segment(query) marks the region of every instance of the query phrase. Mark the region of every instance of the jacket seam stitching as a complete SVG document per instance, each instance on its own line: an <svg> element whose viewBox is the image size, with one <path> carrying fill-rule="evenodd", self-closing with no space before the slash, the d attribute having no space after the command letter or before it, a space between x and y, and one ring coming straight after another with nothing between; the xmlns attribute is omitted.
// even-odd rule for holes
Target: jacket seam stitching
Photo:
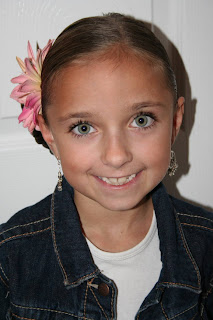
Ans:
<svg viewBox="0 0 213 320"><path fill-rule="evenodd" d="M5 230L6 231L0 232L0 236L1 235L11 230L15 229L19 227L23 227L28 226L30 225L39 223L47 220L51 218L50 217L46 218L36 221L25 224L21 224L10 228Z"/></svg>
<svg viewBox="0 0 213 320"><path fill-rule="evenodd" d="M177 317L183 314L191 309L193 309L197 304L198 303L195 304L189 308L184 311L183 311L180 313L171 318L168 319L170 320L175 319ZM194 317L194 316L193 315L193 317Z"/></svg>
<svg viewBox="0 0 213 320"><path fill-rule="evenodd" d="M208 295L212 293L212 290L213 288L211 288L207 291L207 295L206 297L207 299Z"/></svg>
<svg viewBox="0 0 213 320"><path fill-rule="evenodd" d="M211 287L206 293L206 294L204 298L205 302L206 301L210 293L211 295L213 287ZM201 314L202 317L203 313L205 306L204 308L204 303L202 300L201 305L202 305Z"/></svg>
<svg viewBox="0 0 213 320"><path fill-rule="evenodd" d="M206 301L207 299L210 293L211 295L212 291L213 288L211 287L206 293L205 297L204 298ZM202 302L203 306L204 308L204 305Z"/></svg>
<svg viewBox="0 0 213 320"><path fill-rule="evenodd" d="M87 318L80 316L74 315L74 314L63 311L61 311L50 309L42 308L30 307L26 307L18 305L15 304L11 302L12 305L18 308L32 310L46 311L51 312L63 314L68 315L75 317L79 319L88 320L95 320L91 318Z"/></svg>
<svg viewBox="0 0 213 320"><path fill-rule="evenodd" d="M159 285L162 284L163 284L178 285L184 287L189 287L193 289L197 290L200 288L196 287L186 284L179 283L169 282L160 282Z"/></svg>
<svg viewBox="0 0 213 320"><path fill-rule="evenodd" d="M0 278L4 285L5 285L8 289L9 287L6 283L1 276L0 274Z"/></svg>
<svg viewBox="0 0 213 320"><path fill-rule="evenodd" d="M198 285L199 289L200 287L200 279L196 264L195 263L192 258L190 254L189 250L186 245L185 240L183 235L183 231L180 225L178 224L179 229L181 236L184 246L185 249L193 265L197 275Z"/></svg>
<svg viewBox="0 0 213 320"><path fill-rule="evenodd" d="M58 250L56 242L55 232L54 215L54 203L55 191L52 196L51 203L52 208L51 209L51 214L52 212L51 216L52 228L53 241L56 254L57 257L63 273L65 278L65 282L68 281L68 277L61 261Z"/></svg>
<svg viewBox="0 0 213 320"><path fill-rule="evenodd" d="M51 211L52 215L51 219L52 225L52 230L53 242L57 258L58 258L59 264L61 268L64 275L65 281L64 283L69 285L73 285L77 283L81 280L96 273L98 270L98 268L94 271L91 273L86 275L71 283L69 282L68 277L68 276L62 263L60 257L57 246L55 234L54 216L54 203L55 191L52 196L51 205L52 205L52 209Z"/></svg>
<svg viewBox="0 0 213 320"><path fill-rule="evenodd" d="M81 280L96 273L98 271L98 267L95 271L80 278L78 280L71 283L68 282L68 284L72 285L77 283Z"/></svg>
<svg viewBox="0 0 213 320"><path fill-rule="evenodd" d="M177 212L178 215L186 216L194 218L198 218L203 219L209 221L213 223L213 219L210 219L205 217L194 215L193 215L182 213Z"/></svg>
<svg viewBox="0 0 213 320"><path fill-rule="evenodd" d="M114 293L114 289L112 286L112 292L111 305L111 315L112 315L111 319L113 320L114 314L113 309L113 305Z"/></svg>
<svg viewBox="0 0 213 320"><path fill-rule="evenodd" d="M161 308L166 320L170 320L169 319L163 307L162 300L160 304L161 306Z"/></svg>
<svg viewBox="0 0 213 320"><path fill-rule="evenodd" d="M106 319L109 320L109 319L106 314L103 308L98 300L98 299L95 294L91 287L88 288L91 290L91 291L98 305L102 311Z"/></svg>
<svg viewBox="0 0 213 320"><path fill-rule="evenodd" d="M89 286L88 283L87 283L85 295L84 302L84 320L86 319L86 306L87 302L88 290Z"/></svg>
<svg viewBox="0 0 213 320"><path fill-rule="evenodd" d="M114 313L113 310L113 305L114 291L113 287L112 286L112 291L111 306L111 320L113 320ZM93 281L94 279L95 278L91 279L91 281L87 283L87 289L88 291L89 283L91 284Z"/></svg>
<svg viewBox="0 0 213 320"><path fill-rule="evenodd" d="M181 223L182 225L195 227L205 229L212 231L213 231L213 228L209 228L201 225L198 225L186 223Z"/></svg>
<svg viewBox="0 0 213 320"><path fill-rule="evenodd" d="M23 236L33 235L39 233L49 230L51 227L48 227L48 228L32 232L24 233L13 236L10 237L5 239L6 240L1 241L0 244L1 245L6 242L12 239L19 238Z"/></svg>
<svg viewBox="0 0 213 320"><path fill-rule="evenodd" d="M193 318L189 320L194 320L195 318L198 314L198 312L196 312L196 313L193 317Z"/></svg>
<svg viewBox="0 0 213 320"><path fill-rule="evenodd" d="M11 314L16 317L16 318L30 320L38 320L33 318L28 318L19 316L14 313Z"/></svg>
<svg viewBox="0 0 213 320"><path fill-rule="evenodd" d="M9 280L4 271L0 262L0 269L1 269L3 274L7 281L9 281Z"/></svg>

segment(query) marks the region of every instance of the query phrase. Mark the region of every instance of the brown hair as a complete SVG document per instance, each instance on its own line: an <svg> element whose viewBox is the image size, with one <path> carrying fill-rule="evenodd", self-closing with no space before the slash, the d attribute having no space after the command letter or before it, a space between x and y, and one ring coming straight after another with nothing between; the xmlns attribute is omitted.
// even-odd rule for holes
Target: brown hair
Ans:
<svg viewBox="0 0 213 320"><path fill-rule="evenodd" d="M102 16L91 17L82 19L75 22L66 28L58 37L46 57L43 64L41 78L42 106L42 111L45 121L48 123L46 115L46 109L51 100L51 87L58 73L65 67L72 62L90 56L95 53L102 53L119 46L124 50L137 54L162 68L166 77L168 86L172 93L175 101L177 100L177 94L176 79L173 71L170 65L169 59L165 49L161 43L151 31L146 27L145 23L130 16L114 13L110 13ZM48 147L40 132L34 130L33 134L37 142L42 144L46 147Z"/></svg>

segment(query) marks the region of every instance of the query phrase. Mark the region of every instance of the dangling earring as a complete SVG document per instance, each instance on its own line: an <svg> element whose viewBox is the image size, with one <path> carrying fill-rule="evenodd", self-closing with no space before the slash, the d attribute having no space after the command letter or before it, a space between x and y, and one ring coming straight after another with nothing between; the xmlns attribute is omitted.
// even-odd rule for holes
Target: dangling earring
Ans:
<svg viewBox="0 0 213 320"><path fill-rule="evenodd" d="M175 153L172 149L171 151L171 153L170 164L168 170L169 177L170 176L174 176L175 173L178 167L178 166Z"/></svg>
<svg viewBox="0 0 213 320"><path fill-rule="evenodd" d="M61 163L60 159L56 159L58 160L58 165L59 169L58 174L58 182L57 187L58 191L62 191L62 178L61 167Z"/></svg>

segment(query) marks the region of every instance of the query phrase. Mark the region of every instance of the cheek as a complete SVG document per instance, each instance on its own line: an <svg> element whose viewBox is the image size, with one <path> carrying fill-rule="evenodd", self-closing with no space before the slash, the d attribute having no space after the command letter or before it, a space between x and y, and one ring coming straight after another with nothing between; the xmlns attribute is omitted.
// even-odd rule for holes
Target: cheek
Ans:
<svg viewBox="0 0 213 320"><path fill-rule="evenodd" d="M169 135L166 136L161 138L161 140L157 139L156 143L153 143L153 147L151 155L152 159L152 163L155 168L157 168L163 172L165 171L166 172L168 168L170 161L171 140L171 139Z"/></svg>
<svg viewBox="0 0 213 320"><path fill-rule="evenodd" d="M61 161L62 167L64 174L68 173L69 174L73 174L87 171L94 165L95 161L95 157L94 150L92 153L91 148L91 146L82 142L82 141L77 142L72 139L71 139L67 141L64 141L63 145L62 143L58 144L58 147ZM84 138L80 138L78 139L82 139Z"/></svg>
<svg viewBox="0 0 213 320"><path fill-rule="evenodd" d="M160 143L145 152L141 152L141 156L142 160L144 157L144 161L147 167L154 167L162 169L162 170L168 168L169 163L170 159L170 148L169 144L167 145L161 145Z"/></svg>
<svg viewBox="0 0 213 320"><path fill-rule="evenodd" d="M161 147L159 144L159 147L156 148L151 155L151 157L150 161L153 165L155 167L163 170L167 170L168 166L169 166L170 158L170 148L169 146L165 147Z"/></svg>
<svg viewBox="0 0 213 320"><path fill-rule="evenodd" d="M160 166L165 169L168 167L170 159L171 141L171 126L169 126L163 130L159 130L153 131L150 135L149 133L145 136L141 137L137 141L134 148L136 150L138 150L138 154L140 158L145 161L147 166L151 165L158 167Z"/></svg>

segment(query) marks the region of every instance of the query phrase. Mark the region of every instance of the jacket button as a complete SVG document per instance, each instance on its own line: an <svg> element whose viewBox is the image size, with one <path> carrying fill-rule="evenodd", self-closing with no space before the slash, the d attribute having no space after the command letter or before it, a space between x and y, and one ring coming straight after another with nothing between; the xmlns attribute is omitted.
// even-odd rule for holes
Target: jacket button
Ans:
<svg viewBox="0 0 213 320"><path fill-rule="evenodd" d="M103 283L101 283L100 285L99 283L98 290L99 294L103 296L107 296L109 293L109 288L107 284Z"/></svg>

